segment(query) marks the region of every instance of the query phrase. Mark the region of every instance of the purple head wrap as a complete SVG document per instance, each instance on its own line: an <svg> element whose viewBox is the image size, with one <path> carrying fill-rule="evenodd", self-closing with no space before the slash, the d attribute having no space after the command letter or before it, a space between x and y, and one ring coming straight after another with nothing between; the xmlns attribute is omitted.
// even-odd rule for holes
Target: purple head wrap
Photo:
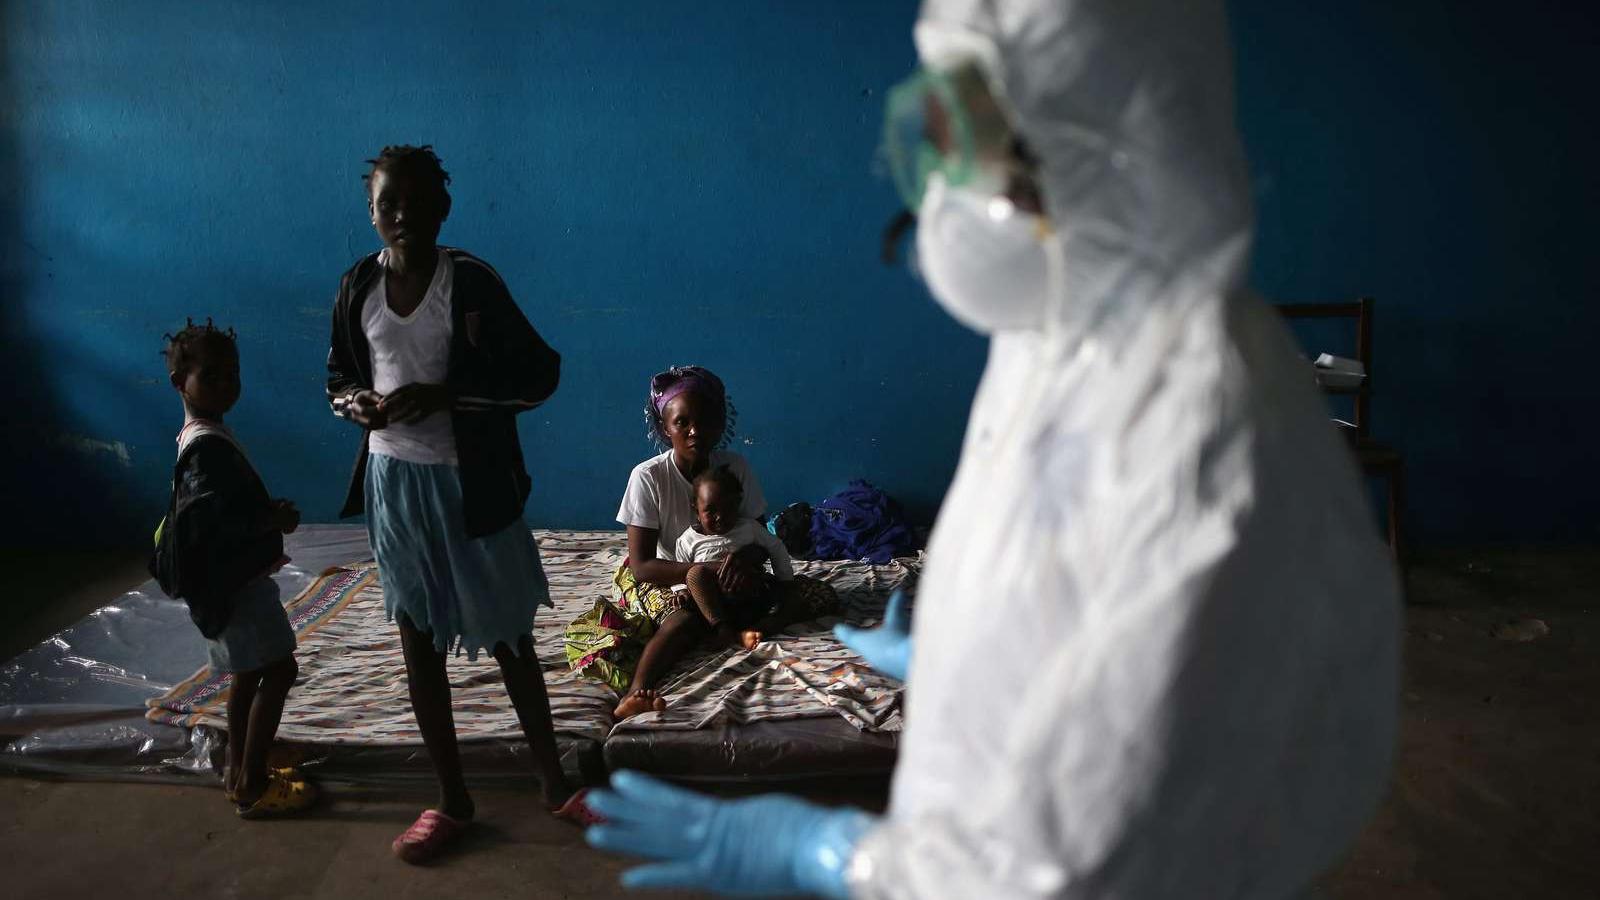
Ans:
<svg viewBox="0 0 1600 900"><path fill-rule="evenodd" d="M698 366L675 366L652 377L650 387L652 407L658 416L663 415L666 405L675 398L685 393L697 393L720 405L726 405L726 393L722 381L709 370Z"/></svg>

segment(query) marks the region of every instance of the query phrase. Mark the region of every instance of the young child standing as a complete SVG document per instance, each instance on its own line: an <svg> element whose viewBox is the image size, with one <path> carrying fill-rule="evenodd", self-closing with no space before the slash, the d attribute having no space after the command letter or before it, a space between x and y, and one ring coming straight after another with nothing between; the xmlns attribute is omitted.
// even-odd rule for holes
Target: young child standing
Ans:
<svg viewBox="0 0 1600 900"><path fill-rule="evenodd" d="M223 789L242 818L286 816L306 809L315 801L315 789L292 769L268 770L267 759L289 691L297 678L296 639L270 574L285 563L282 536L297 529L300 514L288 500L272 499L223 418L240 397L239 356L233 331L216 329L209 320L202 326L191 322L175 335L168 335L164 352L172 385L182 398L186 421L180 432L169 513L158 530L150 569L168 595L184 599L196 625L206 638L212 670L232 674L233 682L227 705L228 735Z"/></svg>
<svg viewBox="0 0 1600 900"><path fill-rule="evenodd" d="M686 576L686 586L699 611L720 642L753 649L775 625L762 619L762 613L768 613L771 581L759 578L745 593L724 592L719 583L721 563L744 547L758 545L765 550L773 568L773 579L786 582L794 580L793 564L784 545L756 520L740 515L744 489L738 477L727 464L701 472L693 481L697 523L685 529L676 541L675 558L692 565Z"/></svg>
<svg viewBox="0 0 1600 900"><path fill-rule="evenodd" d="M514 416L543 402L557 387L560 359L527 321L494 268L467 252L436 245L440 229L450 212L449 178L430 146L385 146L366 176L370 219L385 248L358 261L341 279L333 314L327 395L334 413L363 427L363 440L342 515L365 513L383 585L386 611L399 626L413 710L439 784L439 801L392 843L395 854L413 864L433 858L470 823L475 809L465 783L453 723L446 660L450 652L493 653L537 766L545 800L556 814L585 824L593 817L563 775L544 680L530 634L536 608L552 604L536 545L521 515L529 488Z"/></svg>

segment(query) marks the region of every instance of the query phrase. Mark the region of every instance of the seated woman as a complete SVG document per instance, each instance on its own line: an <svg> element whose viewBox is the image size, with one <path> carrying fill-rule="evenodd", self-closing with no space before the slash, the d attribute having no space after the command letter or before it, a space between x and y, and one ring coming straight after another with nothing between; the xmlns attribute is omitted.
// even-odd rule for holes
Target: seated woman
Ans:
<svg viewBox="0 0 1600 900"><path fill-rule="evenodd" d="M615 609L603 603L568 626L565 641L569 664L583 675L606 682L622 696L614 714L620 719L666 707L655 686L681 656L714 632L693 602L671 588L685 582L694 563L675 558L676 539L696 521L693 479L714 467L727 466L743 487L739 516L760 520L767 510L760 484L743 456L722 448L729 433L729 405L721 379L701 366L673 367L652 377L646 415L652 438L667 450L638 464L632 472L616 519L627 528L628 556L613 580L619 594ZM828 614L837 608L838 599L830 585L799 575L774 586L767 595L772 609L759 626L766 635L795 622ZM739 549L715 565L719 588L730 596L748 595L759 586L768 552L758 542Z"/></svg>

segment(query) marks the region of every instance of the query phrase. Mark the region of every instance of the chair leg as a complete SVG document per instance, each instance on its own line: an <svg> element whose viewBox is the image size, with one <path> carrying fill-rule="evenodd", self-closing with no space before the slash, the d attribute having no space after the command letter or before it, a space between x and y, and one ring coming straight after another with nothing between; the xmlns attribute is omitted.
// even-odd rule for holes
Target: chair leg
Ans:
<svg viewBox="0 0 1600 900"><path fill-rule="evenodd" d="M1403 463L1397 462L1388 470L1387 513L1387 523L1389 544L1397 566L1403 577L1405 572L1405 557L1401 519L1402 514L1404 487L1404 476Z"/></svg>

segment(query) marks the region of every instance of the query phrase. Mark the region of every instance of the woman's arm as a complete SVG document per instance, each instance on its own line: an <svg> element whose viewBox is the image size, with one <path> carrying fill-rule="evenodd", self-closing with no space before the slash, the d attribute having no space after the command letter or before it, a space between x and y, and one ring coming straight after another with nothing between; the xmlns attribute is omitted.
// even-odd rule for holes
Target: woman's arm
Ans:
<svg viewBox="0 0 1600 900"><path fill-rule="evenodd" d="M629 563L637 580L659 585L671 585L683 583L692 564L659 559L657 555L659 529L631 525L627 527Z"/></svg>

